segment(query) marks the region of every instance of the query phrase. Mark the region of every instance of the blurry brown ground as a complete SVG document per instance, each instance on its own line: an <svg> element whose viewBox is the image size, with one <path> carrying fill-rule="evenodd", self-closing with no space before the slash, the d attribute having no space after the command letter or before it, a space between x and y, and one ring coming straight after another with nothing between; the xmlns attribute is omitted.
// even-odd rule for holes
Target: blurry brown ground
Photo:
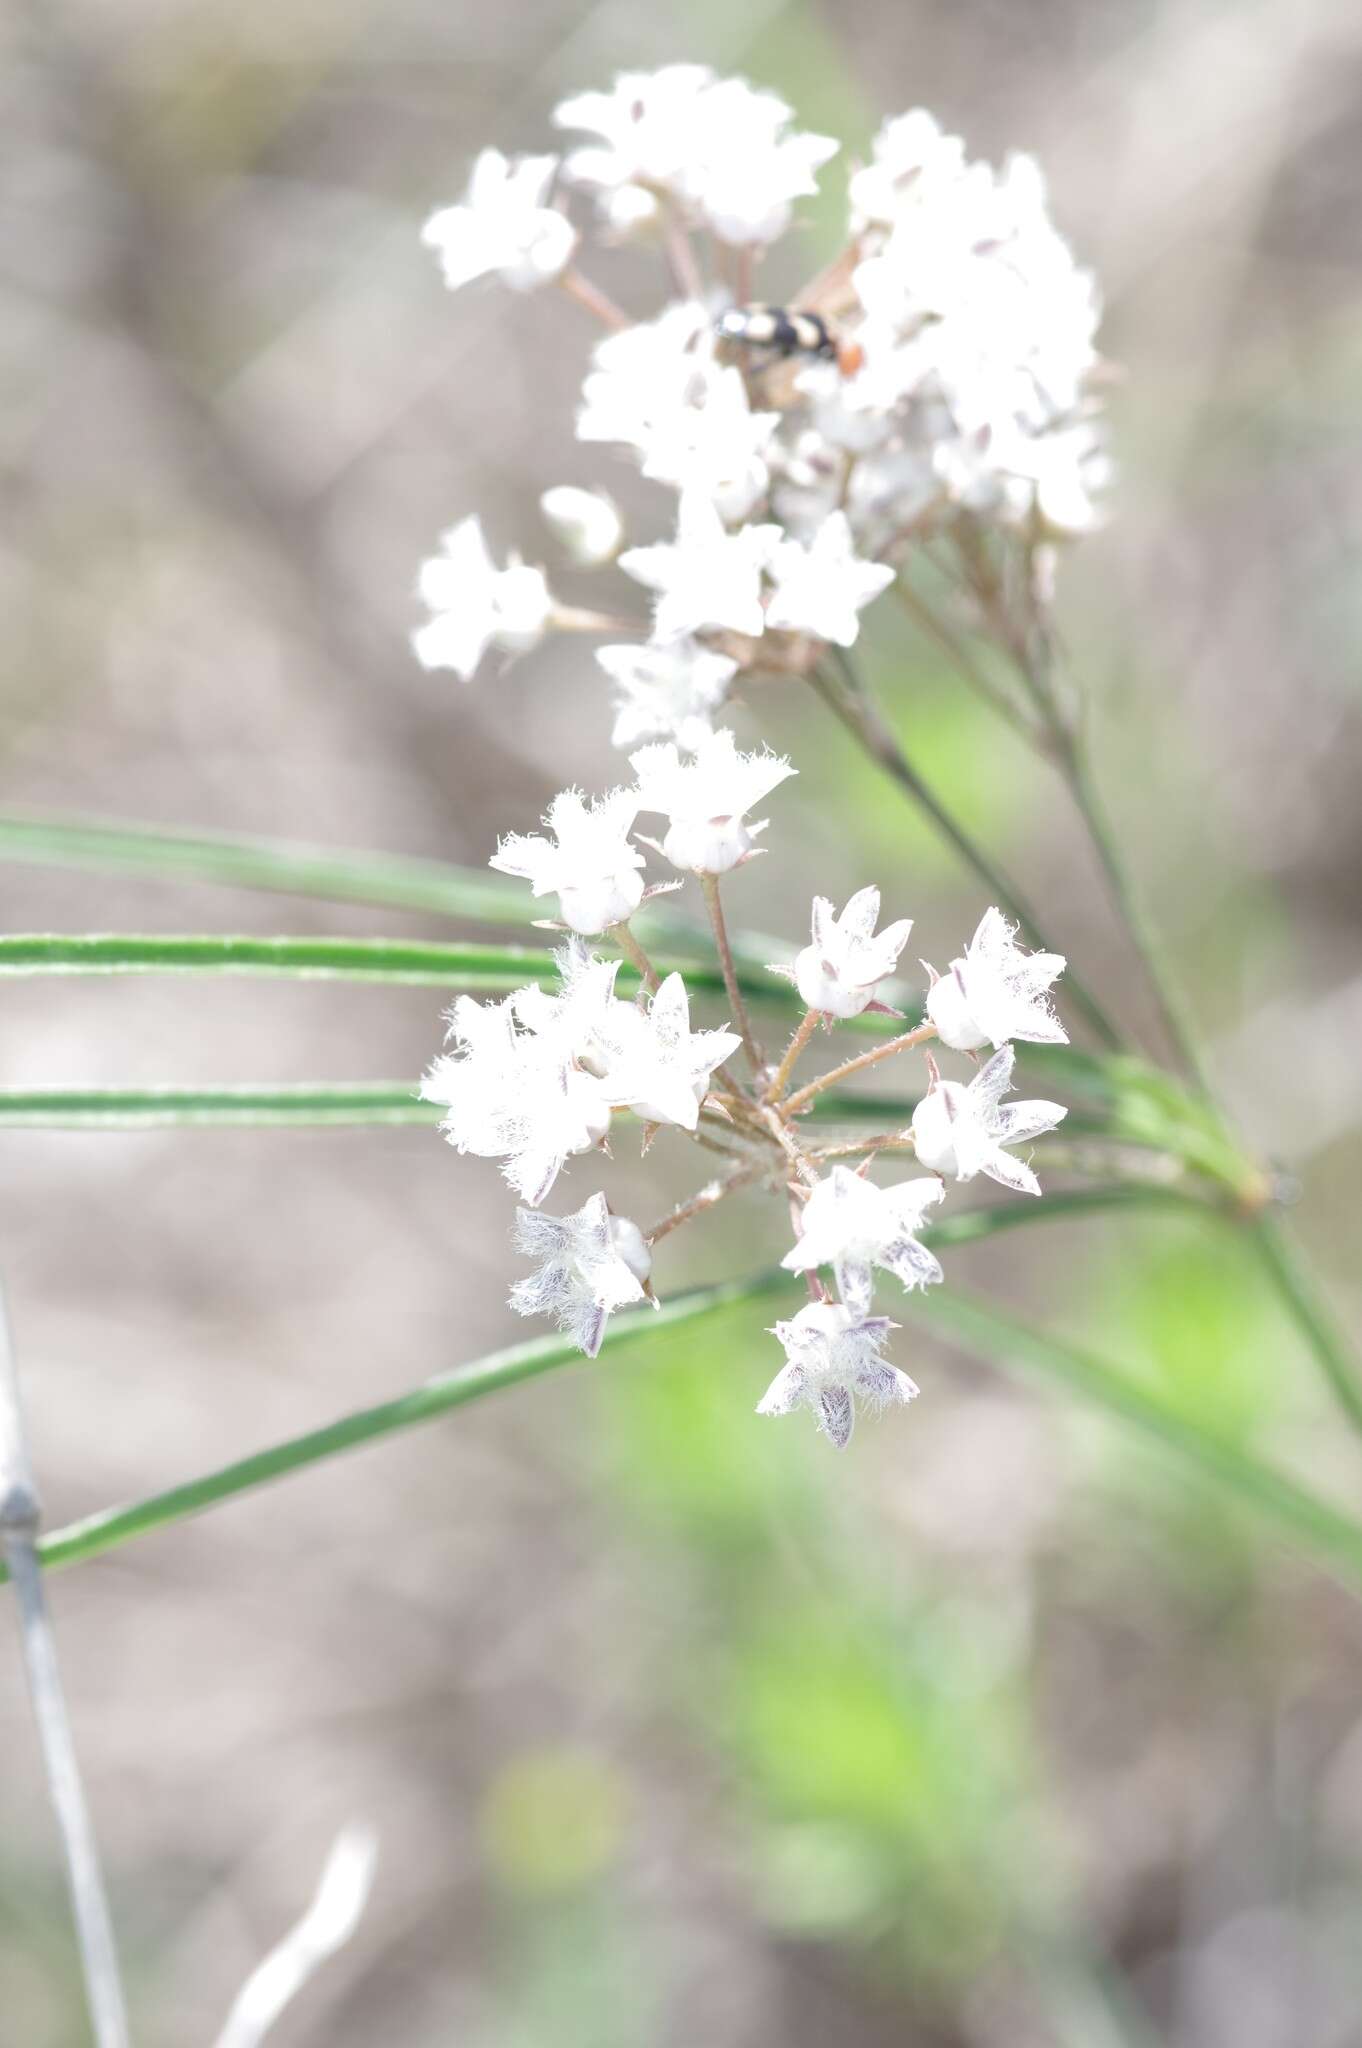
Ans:
<svg viewBox="0 0 1362 2048"><path fill-rule="evenodd" d="M550 790L609 776L604 703L583 654L548 652L466 690L410 660L413 571L441 528L470 508L536 559L538 491L597 474L569 433L588 336L565 305L441 290L415 232L483 144L541 147L554 100L626 66L691 55L745 70L854 145L884 113L928 104L981 155L1032 148L1049 170L1056 216L1107 286L1119 484L1112 527L1067 569L1067 628L1093 693L1109 797L1250 1132L1302 1180L1301 1223L1344 1311L1357 1304L1362 1111L1358 654L1362 641L1362 12L1353 0L846 0L834 8L530 4L530 0L61 0L0 24L0 329L4 802L482 861L499 829L528 827ZM1164 2040L1204 2048L1346 2048L1362 2039L1362 1623L1344 1598L1089 1423L964 1360L918 1351L923 1400L836 1459L790 1425L757 1436L748 1414L771 1369L753 1314L720 1360L737 1455L677 1364L650 1406L608 1370L569 1374L265 1492L53 1583L61 1640L145 2048L209 2042L241 1977L303 1901L332 1832L354 1814L380 1830L380 1881L361 1934L278 2030L279 2044L653 2044L1105 2043L1090 1981L1105 1954ZM50 1515L57 1521L169 1482L481 1353L508 1335L506 1212L494 1171L417 1132L6 1137L0 1149L0 1244ZM8 985L0 1025L3 1085L415 1076L438 1040L436 994L273 984L44 981ZM1231 1260L1205 1281L1199 1241L1068 1227L957 1257L951 1273L1163 1371L1184 1368L1274 1450L1355 1488L1296 1346ZM894 711L1128 1013L1144 1000L1062 811L914 649ZM880 879L939 959L979 912L976 890L864 779L840 849L829 824L847 755L809 766L773 833L799 852L742 882L744 921L795 936L808 891ZM65 2048L84 2040L51 1836L14 1657L0 1646L0 2043ZM5 870L3 924L12 929L434 930L412 919L16 866ZM877 1763L828 1643L842 1612L859 1656L908 1657L922 1795L888 1849L873 1830ZM785 1711L807 1601L838 1712ZM755 1215L746 1238L677 1249L691 1273L755 1266L776 1247ZM1059 1897L1079 1964L1037 1955L1027 1894ZM804 761L818 729L806 709L770 705L761 729ZM843 1741L846 1780L801 1811ZM1015 1748L1026 1757L995 1802L988 1776Z"/></svg>

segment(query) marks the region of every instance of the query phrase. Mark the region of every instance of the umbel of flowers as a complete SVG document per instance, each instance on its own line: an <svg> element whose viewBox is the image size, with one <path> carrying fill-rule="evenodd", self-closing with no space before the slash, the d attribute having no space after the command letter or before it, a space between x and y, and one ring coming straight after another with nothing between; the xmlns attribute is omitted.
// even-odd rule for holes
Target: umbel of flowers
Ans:
<svg viewBox="0 0 1362 2048"><path fill-rule="evenodd" d="M1095 527L1105 466L1098 415L1097 293L1049 219L1040 172L1023 156L992 170L920 109L886 122L848 181L845 246L784 310L753 306L756 270L837 146L799 130L777 96L681 63L564 101L553 119L576 139L563 157L479 155L462 200L432 215L424 231L452 289L490 278L517 293L557 287L607 330L585 357L577 440L634 465L663 491L652 535L632 535L595 476L551 487L540 500L548 528L575 569L616 565L650 601L633 620L560 602L543 567L492 556L476 515L459 519L419 578L429 617L413 636L419 660L471 679L494 650L505 660L556 631L592 634L633 779L591 800L573 788L554 797L539 833L503 837L491 865L524 880L565 935L556 987L454 1005L447 1049L423 1082L457 1148L496 1160L521 1200L514 1241L536 1266L513 1290L514 1307L551 1316L592 1356L615 1308L653 1299L653 1247L671 1231L742 1187L776 1193L795 1236L783 1263L808 1286L808 1304L774 1328L786 1359L759 1406L768 1415L806 1404L833 1443L846 1444L857 1408L910 1400L916 1387L881 1355L894 1324L874 1310L875 1286L927 1287L943 1275L919 1234L949 1185L983 1176L1033 1196L1040 1183L1014 1147L1053 1129L1065 1111L1051 1102L1010 1102L1015 1042L1065 1039L1048 997L1064 960L1023 951L997 908L925 992L924 1022L794 1085L815 1035L879 1009L911 928L903 916L878 931L880 892L862 887L842 909L815 898L809 942L788 970L806 1011L782 1056L768 1060L749 1018L728 943L720 883L762 851L759 809L796 770L774 751L744 751L721 717L735 683L816 674L856 642L864 609L905 582L910 557L939 545L983 606L997 598L997 563L1040 606L1059 544ZM544 1211L569 1160L600 1157L625 1116L652 1136L667 1126L704 1150L708 1180L649 1230L613 1213L600 1192L566 1215ZM822 1091L881 1059L931 1043L967 1063L950 1077L927 1051L929 1085L908 1126L829 1145L804 1120ZM726 1029L696 1028L682 975L657 975L630 922L651 895L692 884L702 895L730 1008ZM591 281L582 252L590 238L656 249L662 295L635 318ZM870 1174L908 1157L924 1172L883 1183ZM639 976L635 999L615 991L621 955Z"/></svg>

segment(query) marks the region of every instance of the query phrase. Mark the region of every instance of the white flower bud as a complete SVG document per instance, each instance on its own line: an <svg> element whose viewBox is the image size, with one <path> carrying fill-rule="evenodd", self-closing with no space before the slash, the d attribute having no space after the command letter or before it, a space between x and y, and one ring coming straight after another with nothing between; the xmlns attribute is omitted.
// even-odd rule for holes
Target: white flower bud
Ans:
<svg viewBox="0 0 1362 2048"><path fill-rule="evenodd" d="M586 568L603 566L615 559L624 538L623 520L613 501L607 495L568 485L550 488L540 497L540 509L548 527L577 565Z"/></svg>
<svg viewBox="0 0 1362 2048"><path fill-rule="evenodd" d="M700 873L721 874L740 864L753 849L753 841L743 818L737 815L700 820L688 819L679 821L670 828L662 843L664 855L678 869Z"/></svg>
<svg viewBox="0 0 1362 2048"><path fill-rule="evenodd" d="M609 1220L611 1249L641 1284L647 1286L653 1263L651 1251L639 1227L629 1218L612 1214Z"/></svg>
<svg viewBox="0 0 1362 2048"><path fill-rule="evenodd" d="M951 1049L964 1052L976 1050L988 1042L988 1034L973 1015L961 980L954 967L932 985L925 1004L927 1018L935 1026L942 1043Z"/></svg>
<svg viewBox="0 0 1362 2048"><path fill-rule="evenodd" d="M928 1170L954 1179L959 1173L954 1128L967 1091L962 1084L941 1080L934 1083L928 1094L918 1104L911 1120L917 1159Z"/></svg>

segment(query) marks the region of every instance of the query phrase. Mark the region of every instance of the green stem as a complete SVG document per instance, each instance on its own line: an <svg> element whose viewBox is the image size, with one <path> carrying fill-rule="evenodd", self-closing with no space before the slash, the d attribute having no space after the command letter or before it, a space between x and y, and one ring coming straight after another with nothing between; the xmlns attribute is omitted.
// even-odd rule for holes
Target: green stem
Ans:
<svg viewBox="0 0 1362 2048"><path fill-rule="evenodd" d="M931 1289L907 1298L907 1314L980 1352L1072 1390L1178 1455L1185 1465L1256 1509L1265 1520L1356 1588L1362 1588L1362 1525L1254 1457L1167 1408L1130 1380L1093 1357L950 1289ZM46 1537L40 1550L49 1568L90 1558L296 1470L447 1412L480 1397L580 1359L575 1347L561 1339L541 1339L503 1351L423 1383L407 1394L360 1411L146 1499L97 1513ZM643 1310L617 1318L606 1332L606 1348L790 1287L790 1276L779 1268L748 1281L695 1290L651 1314ZM962 1241L968 1215L930 1233L932 1242Z"/></svg>
<svg viewBox="0 0 1362 2048"><path fill-rule="evenodd" d="M571 1341L544 1337L517 1345L428 1380L402 1396L349 1414L328 1425L287 1440L186 1483L130 1504L102 1511L44 1537L39 1547L43 1563L50 1568L96 1556L151 1530L171 1524L311 1464L315 1464L389 1434L435 1418L483 1396L581 1360L582 1354ZM790 1285L790 1275L777 1271L750 1281L703 1288L681 1295L658 1311L641 1310L617 1317L607 1328L602 1349L615 1348L645 1333L692 1321Z"/></svg>
<svg viewBox="0 0 1362 2048"><path fill-rule="evenodd" d="M1265 1209L1252 1218L1247 1229L1266 1271L1272 1279L1282 1301L1309 1342L1338 1402L1356 1428L1362 1433L1362 1386L1348 1340L1335 1320L1314 1279L1279 1215Z"/></svg>
<svg viewBox="0 0 1362 2048"><path fill-rule="evenodd" d="M523 885L497 875L433 860L330 849L223 834L192 833L113 821L95 821L0 810L0 859L93 869L144 872L163 879L192 880L516 926L528 924L535 912Z"/></svg>
<svg viewBox="0 0 1362 2048"><path fill-rule="evenodd" d="M962 828L909 761L876 705L864 690L848 657L840 650L833 649L841 675L836 680L825 670L815 670L810 678L819 694L880 767L907 793L991 892L996 902L1019 924L1030 944L1042 950L1053 951L1039 923L1014 883ZM1067 978L1068 991L1102 1043L1110 1049L1120 1049L1123 1036L1081 979L1070 969Z"/></svg>
<svg viewBox="0 0 1362 2048"><path fill-rule="evenodd" d="M161 1087L138 1089L48 1089L0 1091L0 1128L111 1130L175 1127L432 1126L444 1114L438 1105L419 1100L416 1083L376 1081L320 1085Z"/></svg>

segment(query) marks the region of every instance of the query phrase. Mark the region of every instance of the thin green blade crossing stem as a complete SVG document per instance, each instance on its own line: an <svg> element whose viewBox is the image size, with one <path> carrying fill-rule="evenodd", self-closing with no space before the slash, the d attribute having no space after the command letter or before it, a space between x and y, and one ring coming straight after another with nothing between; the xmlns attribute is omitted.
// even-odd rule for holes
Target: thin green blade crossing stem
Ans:
<svg viewBox="0 0 1362 2048"><path fill-rule="evenodd" d="M938 1332L1006 1365L1019 1365L1040 1379L1077 1393L1251 1507L1283 1536L1362 1592L1362 1525L1242 1450L1170 1411L1134 1383L1099 1360L979 1302L950 1291L933 1289L911 1297L907 1312ZM100 1512L54 1533L42 1543L43 1562L50 1567L87 1559L294 1471L440 1415L487 1394L581 1359L574 1346L561 1340L541 1338L424 1382L407 1394L359 1411L142 1501ZM789 1290L791 1278L779 1269L747 1281L701 1289L680 1297L652 1316L643 1311L619 1318L606 1333L605 1349L671 1326L692 1323L724 1308ZM950 1235L963 1238L970 1217L960 1217ZM945 1226L933 1235L938 1245L949 1241Z"/></svg>

